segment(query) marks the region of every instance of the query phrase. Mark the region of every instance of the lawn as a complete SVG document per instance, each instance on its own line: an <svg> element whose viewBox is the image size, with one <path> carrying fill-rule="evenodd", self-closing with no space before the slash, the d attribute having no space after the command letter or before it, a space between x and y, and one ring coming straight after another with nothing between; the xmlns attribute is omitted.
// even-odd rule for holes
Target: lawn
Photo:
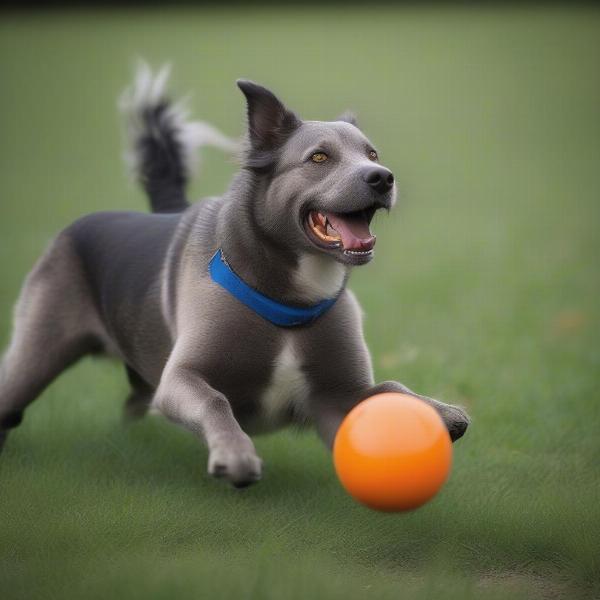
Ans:
<svg viewBox="0 0 600 600"><path fill-rule="evenodd" d="M115 102L137 56L174 62L174 89L191 93L194 112L235 136L243 131L243 100L233 81L243 75L269 85L305 118L328 119L351 107L398 179L402 198L392 215L376 217L377 255L372 264L353 273L351 285L365 309L365 329L378 380L397 379L419 391L467 407L473 418L471 429L456 445L453 474L434 501L409 514L383 515L356 504L337 484L329 455L313 433L288 431L255 439L266 466L265 481L240 493L206 477L206 452L192 436L155 416L125 428L120 412L127 388L122 366L105 360L85 360L59 378L28 411L24 424L12 435L0 460L0 588L3 599L134 598L363 599L600 598L600 291L598 226L600 222L600 13L590 8L348 8L311 5L302 9L252 8L111 10L1 14L0 28L0 344L9 342L11 310L24 277L51 237L83 213L109 209L145 210L145 198L124 172ZM206 152L202 173L191 186L194 198L222 192L237 167L217 152Z"/></svg>

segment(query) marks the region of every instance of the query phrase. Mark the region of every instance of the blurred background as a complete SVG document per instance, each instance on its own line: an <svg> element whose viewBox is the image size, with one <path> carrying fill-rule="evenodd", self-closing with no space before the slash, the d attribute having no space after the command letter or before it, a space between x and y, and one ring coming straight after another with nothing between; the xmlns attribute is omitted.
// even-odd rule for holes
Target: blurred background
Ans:
<svg viewBox="0 0 600 600"><path fill-rule="evenodd" d="M393 214L376 217L377 253L372 265L356 270L350 282L366 312L365 329L378 380L397 379L420 392L468 407L474 425L455 447L454 474L440 496L414 514L382 517L354 504L339 488L327 453L313 434L285 432L256 441L267 466L266 481L240 495L206 479L205 455L195 439L156 418L124 429L119 414L127 388L121 366L87 359L59 379L29 411L25 423L8 442L0 466L0 582L5 598L173 596L251 598L479 598L591 598L600 596L600 387L598 229L600 210L600 12L591 5L558 4L473 7L458 5L256 5L222 3L217 6L158 6L4 10L0 16L0 344L8 344L12 308L25 275L54 235L81 214L103 210L146 210L145 197L124 170L116 99L131 79L135 59L173 63L173 93L189 94L194 115L237 137L244 131L244 103L234 79L245 76L269 87L304 118L328 120L350 107L397 179L401 198ZM222 194L238 167L229 157L207 150L190 197Z"/></svg>

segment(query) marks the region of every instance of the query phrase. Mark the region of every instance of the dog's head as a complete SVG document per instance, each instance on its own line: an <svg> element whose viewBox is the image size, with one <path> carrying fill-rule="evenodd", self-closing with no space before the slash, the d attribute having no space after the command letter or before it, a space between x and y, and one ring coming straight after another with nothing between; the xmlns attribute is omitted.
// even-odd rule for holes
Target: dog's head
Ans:
<svg viewBox="0 0 600 600"><path fill-rule="evenodd" d="M392 172L380 164L378 154L373 145L360 130L351 116L345 115L333 122L303 121L286 107L271 91L250 81L238 80L238 85L246 97L248 110L248 143L244 166L253 171L263 184L253 206L255 222L272 241L294 247L298 254L303 252L324 253L346 265L366 264L372 258L375 237L370 230L370 222L379 208L391 209L395 201L395 186Z"/></svg>

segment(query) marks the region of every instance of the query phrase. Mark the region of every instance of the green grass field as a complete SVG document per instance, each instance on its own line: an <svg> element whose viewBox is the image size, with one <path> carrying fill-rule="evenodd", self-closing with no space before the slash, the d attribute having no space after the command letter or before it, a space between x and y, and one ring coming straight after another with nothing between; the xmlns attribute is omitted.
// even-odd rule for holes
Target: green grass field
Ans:
<svg viewBox="0 0 600 600"><path fill-rule="evenodd" d="M438 497L415 513L382 515L355 504L337 484L329 455L313 433L284 432L255 440L267 466L264 482L240 493L206 477L206 450L190 435L155 416L127 428L119 420L127 387L121 366L104 360L85 360L56 381L28 411L26 421L9 440L0 462L0 595L5 599L95 598L412 599L600 598L600 293L598 228L600 213L600 12L564 9L324 8L313 5L301 10L256 9L5 13L0 20L0 344L9 341L12 308L23 278L52 236L80 215L101 209L145 209L144 197L125 175L115 102L137 56L174 62L174 89L191 93L195 113L235 136L243 131L243 100L233 81L241 75L267 84L306 118L328 119L351 107L397 177L403 197L394 214L376 218L377 256L372 264L355 272L350 283L366 310L365 329L379 380L395 378L424 393L468 407L473 426L456 446L453 476ZM235 169L232 161L208 152L202 174L193 184L193 197L223 192Z"/></svg>

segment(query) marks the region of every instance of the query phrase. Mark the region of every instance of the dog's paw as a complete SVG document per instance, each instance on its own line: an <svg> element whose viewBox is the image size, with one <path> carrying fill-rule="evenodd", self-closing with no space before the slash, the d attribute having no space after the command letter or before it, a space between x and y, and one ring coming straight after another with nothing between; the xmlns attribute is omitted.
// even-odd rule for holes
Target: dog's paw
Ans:
<svg viewBox="0 0 600 600"><path fill-rule="evenodd" d="M454 442L463 436L467 429L470 423L470 419L466 412L461 408L456 406L441 404L437 408L449 432L452 441Z"/></svg>
<svg viewBox="0 0 600 600"><path fill-rule="evenodd" d="M211 476L228 480L235 488L242 488L251 485L261 479L263 462L258 456L250 439L241 443L234 441L227 443L222 443L212 448L209 455L208 467L208 471Z"/></svg>

